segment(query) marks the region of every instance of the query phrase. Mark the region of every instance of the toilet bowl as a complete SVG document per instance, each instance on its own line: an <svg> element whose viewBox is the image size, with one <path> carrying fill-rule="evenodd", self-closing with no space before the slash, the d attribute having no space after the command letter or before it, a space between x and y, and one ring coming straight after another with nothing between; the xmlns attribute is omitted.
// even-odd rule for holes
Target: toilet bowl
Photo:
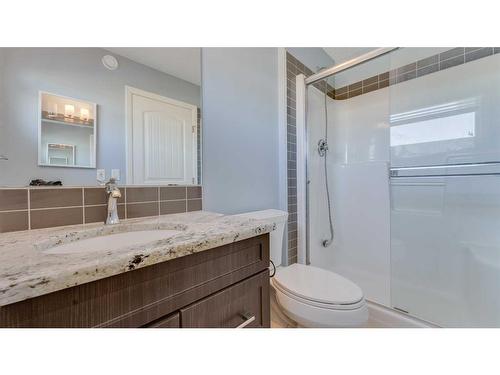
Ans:
<svg viewBox="0 0 500 375"><path fill-rule="evenodd" d="M271 286L275 292L277 302L282 311L291 319L303 327L357 327L362 326L368 321L368 309L361 289L353 282L333 272L309 265L295 263L287 267L281 267L282 247L285 224L288 216L286 212L278 210L264 210L242 214L237 216L261 220L268 220L276 223L276 230L270 233L270 256L276 268L276 273L271 279Z"/></svg>

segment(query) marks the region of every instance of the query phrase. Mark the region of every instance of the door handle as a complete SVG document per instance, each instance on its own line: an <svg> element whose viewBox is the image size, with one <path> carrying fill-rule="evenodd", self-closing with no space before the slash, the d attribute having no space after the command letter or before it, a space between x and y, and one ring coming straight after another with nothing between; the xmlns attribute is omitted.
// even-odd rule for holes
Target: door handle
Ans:
<svg viewBox="0 0 500 375"><path fill-rule="evenodd" d="M248 313L244 313L239 315L246 320L235 328L243 328L252 323L256 319L255 315L251 316Z"/></svg>

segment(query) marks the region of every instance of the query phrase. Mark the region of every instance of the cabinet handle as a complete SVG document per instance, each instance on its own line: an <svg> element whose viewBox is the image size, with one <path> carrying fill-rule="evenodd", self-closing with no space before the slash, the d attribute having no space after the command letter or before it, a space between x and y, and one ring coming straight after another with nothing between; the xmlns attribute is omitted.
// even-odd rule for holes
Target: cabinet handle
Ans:
<svg viewBox="0 0 500 375"><path fill-rule="evenodd" d="M235 328L243 328L245 327L254 321L255 321L256 317L253 315L254 316L250 316L250 314L245 313L240 316L246 320Z"/></svg>

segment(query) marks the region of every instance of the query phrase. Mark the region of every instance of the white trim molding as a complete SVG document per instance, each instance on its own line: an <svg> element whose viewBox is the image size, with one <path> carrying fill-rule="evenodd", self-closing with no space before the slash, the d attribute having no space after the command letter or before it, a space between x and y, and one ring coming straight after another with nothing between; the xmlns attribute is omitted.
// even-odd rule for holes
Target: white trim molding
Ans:
<svg viewBox="0 0 500 375"><path fill-rule="evenodd" d="M297 259L298 263L304 264L308 264L307 247L307 158L307 144L306 121L306 86L305 77L302 73L296 76L296 120L297 138L296 142L297 152Z"/></svg>

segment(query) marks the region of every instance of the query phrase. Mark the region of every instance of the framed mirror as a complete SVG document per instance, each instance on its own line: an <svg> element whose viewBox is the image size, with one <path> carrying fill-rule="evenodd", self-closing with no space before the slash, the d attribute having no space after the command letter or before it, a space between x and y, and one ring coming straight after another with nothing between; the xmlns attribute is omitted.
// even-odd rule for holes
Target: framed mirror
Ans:
<svg viewBox="0 0 500 375"><path fill-rule="evenodd" d="M39 96L38 153L39 157L38 166L62 167L95 168L96 152L97 104L51 93L40 91Z"/></svg>

